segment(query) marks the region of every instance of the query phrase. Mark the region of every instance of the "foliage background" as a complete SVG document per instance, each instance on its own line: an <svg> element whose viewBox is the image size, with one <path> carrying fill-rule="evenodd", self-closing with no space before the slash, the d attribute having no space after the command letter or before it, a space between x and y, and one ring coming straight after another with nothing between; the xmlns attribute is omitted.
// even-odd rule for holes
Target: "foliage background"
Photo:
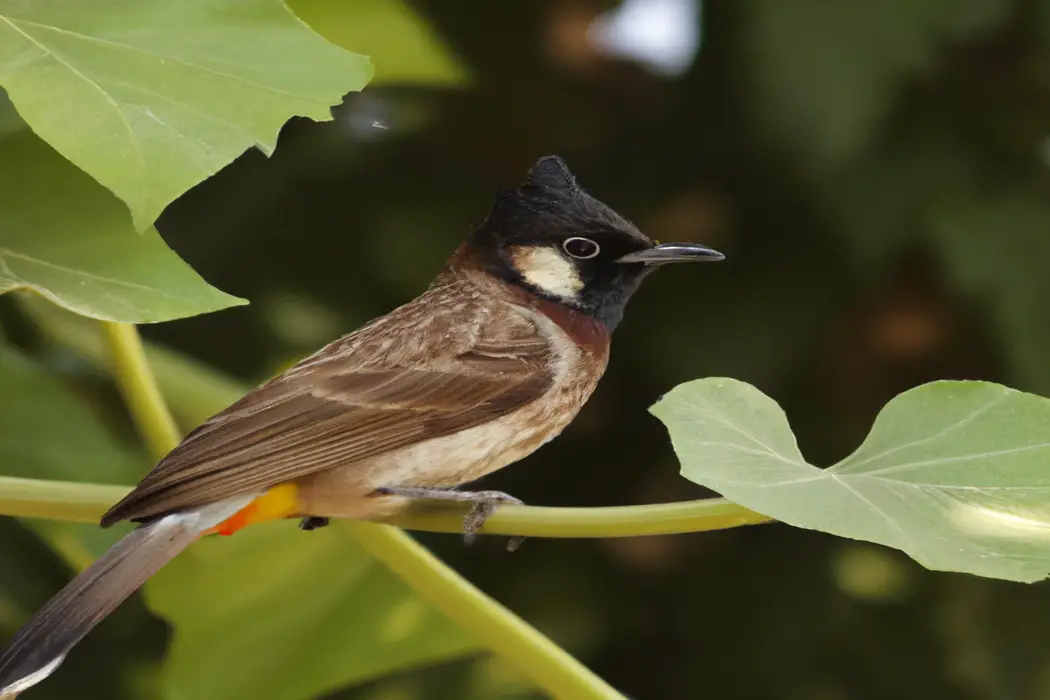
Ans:
<svg viewBox="0 0 1050 700"><path fill-rule="evenodd" d="M896 0L846 4L833 0L705 0L696 19L702 40L697 58L684 74L668 76L602 53L587 33L594 19L617 4L580 0L487 3L437 0L411 3L414 19L437 39L448 64L397 43L403 29L370 32L366 39L398 50L373 51L378 83L348 97L331 123L291 122L271 159L253 151L170 206L157 225L167 243L213 284L253 304L143 329L145 335L254 384L324 342L414 296L488 207L496 187L515 183L537 156L554 152L566 158L584 186L661 240L699 240L728 254L720 265L666 271L647 283L619 329L610 372L589 407L559 441L484 483L539 505L610 505L696 498L706 492L680 477L664 428L644 410L672 385L702 375L731 376L754 384L782 403L809 459L829 464L857 446L881 405L903 390L937 378L983 378L1050 395L1050 212L1048 185L1050 102L1050 4L1044 0ZM1050 599L1046 588L927 572L896 552L779 525L719 533L612 541L532 541L510 556L493 540L465 549L454 536L420 535L446 561L568 648L613 685L635 698L929 698L1020 699L1050 697ZM156 679L168 632L136 599L84 642L55 680L29 697L158 698ZM472 657L336 693L331 698L536 698L500 661ZM0 628L4 636L69 577L68 566L23 524L0 521ZM0 299L6 336L67 373L119 432L115 396L71 356L44 348L13 300ZM116 467L99 465L98 481Z"/></svg>

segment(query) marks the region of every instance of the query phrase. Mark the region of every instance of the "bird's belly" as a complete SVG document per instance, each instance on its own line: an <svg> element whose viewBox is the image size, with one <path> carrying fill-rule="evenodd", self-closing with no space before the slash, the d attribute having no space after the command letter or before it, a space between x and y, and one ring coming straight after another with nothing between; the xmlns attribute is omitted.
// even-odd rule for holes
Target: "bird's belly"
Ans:
<svg viewBox="0 0 1050 700"><path fill-rule="evenodd" d="M396 478L395 485L425 487L452 487L475 480L527 456L560 433L568 420L559 425L524 420L514 414L507 417L473 428L407 448L387 457L375 476L380 479Z"/></svg>
<svg viewBox="0 0 1050 700"><path fill-rule="evenodd" d="M530 406L488 423L314 475L299 481L300 501L308 514L333 517L370 518L393 514L406 504L404 499L391 497L377 498L368 496L380 487L408 487L449 488L475 480L525 457L558 435L573 419L582 401L574 401L572 407L556 400L541 406Z"/></svg>

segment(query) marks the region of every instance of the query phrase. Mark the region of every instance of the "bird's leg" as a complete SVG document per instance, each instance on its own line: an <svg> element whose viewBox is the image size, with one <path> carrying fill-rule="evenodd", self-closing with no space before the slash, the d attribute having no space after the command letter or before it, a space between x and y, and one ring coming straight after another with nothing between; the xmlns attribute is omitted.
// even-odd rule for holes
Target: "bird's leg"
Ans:
<svg viewBox="0 0 1050 700"><path fill-rule="evenodd" d="M500 504L524 505L521 500L500 491L491 490L475 491L461 491L416 487L382 487L375 490L375 494L402 496L408 498L450 500L473 503L464 520L464 538L467 544L472 544L478 531ZM507 551L515 551L526 538L517 535L508 540Z"/></svg>
<svg viewBox="0 0 1050 700"><path fill-rule="evenodd" d="M330 519L326 517L314 516L307 516L302 518L299 524L300 529L306 531L310 531L328 526L330 522Z"/></svg>

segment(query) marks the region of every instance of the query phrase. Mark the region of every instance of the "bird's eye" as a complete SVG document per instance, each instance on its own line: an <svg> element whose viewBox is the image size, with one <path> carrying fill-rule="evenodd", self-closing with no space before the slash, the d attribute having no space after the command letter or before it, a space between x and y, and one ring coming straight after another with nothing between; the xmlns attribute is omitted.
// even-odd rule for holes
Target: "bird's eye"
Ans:
<svg viewBox="0 0 1050 700"><path fill-rule="evenodd" d="M590 259L596 257L600 252L600 246L594 241L590 239L582 237L573 237L566 239L563 243L563 249L571 256L578 259Z"/></svg>

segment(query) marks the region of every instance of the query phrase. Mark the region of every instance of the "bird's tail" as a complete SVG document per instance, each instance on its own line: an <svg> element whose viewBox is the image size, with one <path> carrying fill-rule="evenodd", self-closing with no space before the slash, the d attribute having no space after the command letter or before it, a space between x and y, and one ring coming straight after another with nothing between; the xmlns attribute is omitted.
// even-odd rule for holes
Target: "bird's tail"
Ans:
<svg viewBox="0 0 1050 700"><path fill-rule="evenodd" d="M0 656L0 699L12 698L51 675L69 652L86 634L166 564L210 529L245 506L245 499L238 498L207 506L198 510L165 516L128 534L54 596L14 637Z"/></svg>

